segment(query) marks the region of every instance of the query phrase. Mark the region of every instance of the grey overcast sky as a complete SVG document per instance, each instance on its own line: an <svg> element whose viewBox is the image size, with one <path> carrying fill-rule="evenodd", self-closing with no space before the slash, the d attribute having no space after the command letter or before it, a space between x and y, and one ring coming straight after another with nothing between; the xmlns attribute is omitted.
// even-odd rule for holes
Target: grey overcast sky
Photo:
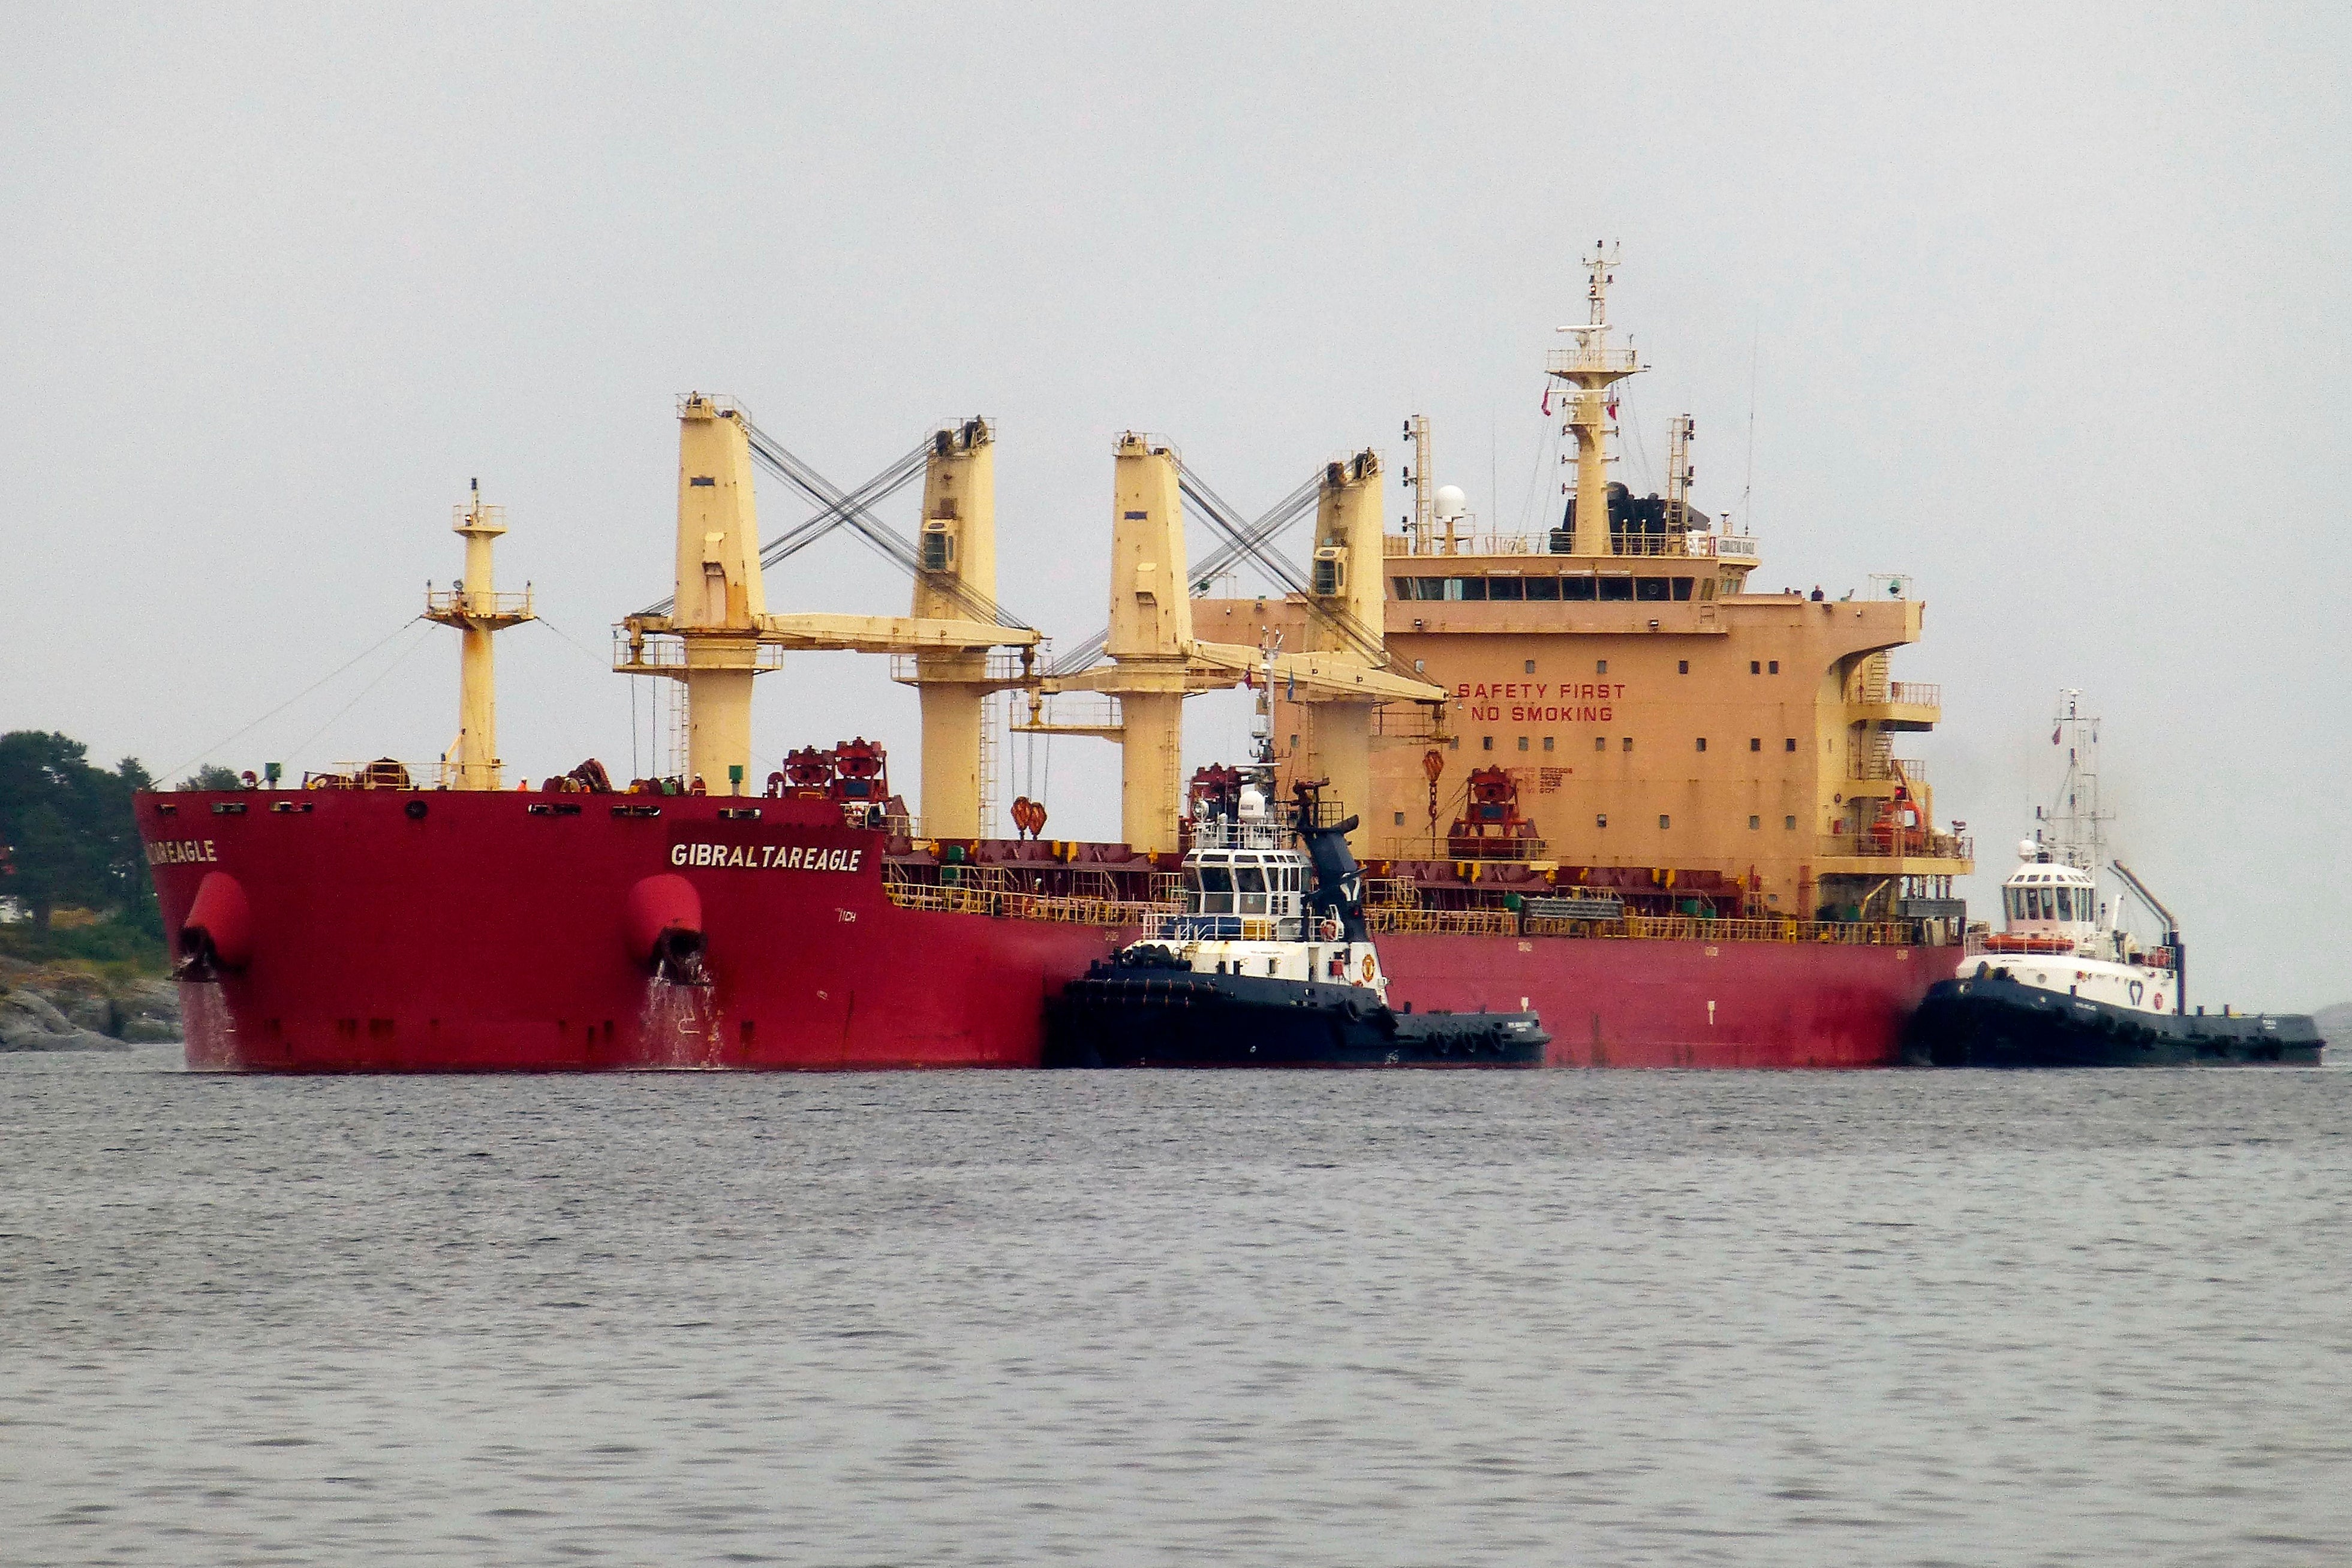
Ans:
<svg viewBox="0 0 2352 1568"><path fill-rule="evenodd" d="M1432 416L1440 475L1507 525L1554 486L1538 370L1555 324L1581 317L1577 251L1601 235L1623 242L1613 311L1654 367L1631 387L1626 475L1654 483L1670 413L1697 416L1700 505L1736 509L1751 468L1762 586L1863 587L1871 572L1916 573L1928 631L1895 673L1944 685L1946 727L1920 741L1945 812L1977 831L1982 901L2053 781L2049 715L2063 685L2101 711L2117 846L2187 917L2207 1000L2305 1008L2352 997L2342 517L2347 475L2347 12L2341 5L1708 5L1388 6L14 6L0 67L0 727L52 727L160 768L437 754L454 728L454 639L408 619L459 560L447 517L472 476L509 511L501 580L534 583L551 625L501 637L503 754L533 779L593 753L628 763L632 684L604 671L610 622L667 591L677 392L718 389L845 486L882 466L941 417L980 412L998 421L1002 600L1068 643L1104 619L1111 437L1126 426L1167 434L1226 497L1254 512L1351 445L1394 447L1402 415ZM761 754L863 731L913 769L916 706L878 661L822 655L761 683ZM855 545L835 541L770 578L777 605L898 610L906 587ZM1065 739L1049 758L1056 835L1116 831L1115 758L1108 746ZM1194 704L1193 753L1238 749L1239 703ZM390 635L349 672L225 746L226 737ZM771 535L803 512L772 486L760 498Z"/></svg>

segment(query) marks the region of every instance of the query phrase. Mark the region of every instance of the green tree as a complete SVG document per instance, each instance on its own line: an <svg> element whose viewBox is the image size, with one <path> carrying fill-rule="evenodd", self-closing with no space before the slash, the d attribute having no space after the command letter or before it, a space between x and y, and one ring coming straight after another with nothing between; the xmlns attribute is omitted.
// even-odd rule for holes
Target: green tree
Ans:
<svg viewBox="0 0 2352 1568"><path fill-rule="evenodd" d="M152 779L135 758L127 758L113 771L89 764L85 746L61 734L23 730L0 737L0 888L29 906L37 931L46 936L54 909L62 904L90 907L122 915L143 928L156 925L152 893L131 810L132 792L152 787Z"/></svg>
<svg viewBox="0 0 2352 1568"><path fill-rule="evenodd" d="M226 790L242 788L242 779L234 769L216 764L206 764L191 776L181 780L177 786L180 790Z"/></svg>

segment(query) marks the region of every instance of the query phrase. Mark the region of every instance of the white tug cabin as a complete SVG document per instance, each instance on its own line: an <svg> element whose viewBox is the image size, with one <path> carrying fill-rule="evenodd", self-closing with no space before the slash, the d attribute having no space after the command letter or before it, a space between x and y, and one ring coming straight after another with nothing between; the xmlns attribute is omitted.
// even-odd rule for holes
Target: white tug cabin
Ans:
<svg viewBox="0 0 2352 1568"><path fill-rule="evenodd" d="M1264 795L1255 786L1242 790L1237 818L1196 816L1192 848L1182 863L1184 912L1148 916L1141 941L1167 948L1194 973L1248 975L1309 983L1371 988L1386 1003L1388 979L1370 942L1347 942L1339 920L1326 915L1312 930L1307 925L1307 895L1315 884L1315 871L1286 819L1269 810Z"/></svg>
<svg viewBox="0 0 2352 1568"><path fill-rule="evenodd" d="M2144 951L2099 899L2095 873L2057 859L2049 846L2029 839L2019 845L2021 862L2002 884L2002 931L1972 938L1958 975L1967 978L1983 968L2006 970L2010 978L2024 985L2133 1010L2172 1015L2179 1010L2179 956L2168 946Z"/></svg>

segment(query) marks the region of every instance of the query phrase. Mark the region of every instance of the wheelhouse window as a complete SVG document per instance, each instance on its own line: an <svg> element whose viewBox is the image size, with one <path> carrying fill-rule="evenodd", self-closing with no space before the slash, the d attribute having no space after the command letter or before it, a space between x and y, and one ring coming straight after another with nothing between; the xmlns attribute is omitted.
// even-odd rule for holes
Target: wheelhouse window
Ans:
<svg viewBox="0 0 2352 1568"><path fill-rule="evenodd" d="M1560 580L1553 577L1532 577L1525 580L1525 596L1528 601L1558 601L1561 596Z"/></svg>
<svg viewBox="0 0 2352 1568"><path fill-rule="evenodd" d="M1487 594L1490 601L1517 601L1524 599L1522 580L1515 576L1496 576L1486 580Z"/></svg>
<svg viewBox="0 0 2352 1568"><path fill-rule="evenodd" d="M1596 600L1596 580L1591 575L1568 575L1559 580L1562 599L1567 601L1588 602Z"/></svg>
<svg viewBox="0 0 2352 1568"><path fill-rule="evenodd" d="M1448 598L1467 601L1485 601L1488 597L1488 585L1486 578L1448 579Z"/></svg>
<svg viewBox="0 0 2352 1568"><path fill-rule="evenodd" d="M1234 914L1233 875L1231 870L1224 865L1201 864L1189 873L1196 892L1198 912L1203 914Z"/></svg>
<svg viewBox="0 0 2352 1568"><path fill-rule="evenodd" d="M1631 576L1603 576L1599 579L1599 601L1614 602L1633 601L1635 596L1634 580Z"/></svg>
<svg viewBox="0 0 2352 1568"><path fill-rule="evenodd" d="M1264 868L1256 864L1237 865L1234 872L1239 895L1238 913L1244 915L1264 915L1268 913L1266 874Z"/></svg>
<svg viewBox="0 0 2352 1568"><path fill-rule="evenodd" d="M1643 577L1634 580L1635 598L1643 602L1665 601L1671 599L1671 580L1663 577Z"/></svg>
<svg viewBox="0 0 2352 1568"><path fill-rule="evenodd" d="M1689 577L1676 577L1672 580L1672 598L1677 601L1689 601L1692 597L1695 580Z"/></svg>

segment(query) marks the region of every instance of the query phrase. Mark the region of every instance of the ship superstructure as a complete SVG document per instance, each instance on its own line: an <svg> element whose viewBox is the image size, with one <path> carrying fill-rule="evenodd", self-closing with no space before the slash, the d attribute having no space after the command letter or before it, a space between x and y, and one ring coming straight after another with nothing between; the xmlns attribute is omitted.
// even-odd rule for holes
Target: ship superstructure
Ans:
<svg viewBox="0 0 2352 1568"><path fill-rule="evenodd" d="M1927 921L1956 940L1961 909L1950 887L1974 866L1965 832L1936 824L1927 765L1895 754L1899 737L1930 730L1940 718L1940 687L1891 678L1889 653L1921 636L1926 607L1893 575L1859 595L1754 591L1759 541L1721 528L1690 505L1689 421L1674 422L1666 495L1637 497L1605 477L1616 408L1609 388L1642 368L1632 350L1612 346L1605 303L1612 260L1597 247L1588 261L1590 319L1548 358L1577 459L1556 528L1511 534L1478 527L1458 489L1442 486L1383 542L1381 617L1391 662L1448 692L1442 730L1421 729L1399 714L1375 751L1360 853L1414 883L1454 883L1475 870L1492 886L1538 873L1546 890L1601 890L1658 913L1830 923ZM1294 596L1203 601L1195 615L1230 638L1298 634L1307 609ZM1276 715L1289 771L1319 778L1329 770L1312 716L1286 702ZM1424 452L1413 478L1418 497L1433 487L1424 420L1408 427Z"/></svg>

